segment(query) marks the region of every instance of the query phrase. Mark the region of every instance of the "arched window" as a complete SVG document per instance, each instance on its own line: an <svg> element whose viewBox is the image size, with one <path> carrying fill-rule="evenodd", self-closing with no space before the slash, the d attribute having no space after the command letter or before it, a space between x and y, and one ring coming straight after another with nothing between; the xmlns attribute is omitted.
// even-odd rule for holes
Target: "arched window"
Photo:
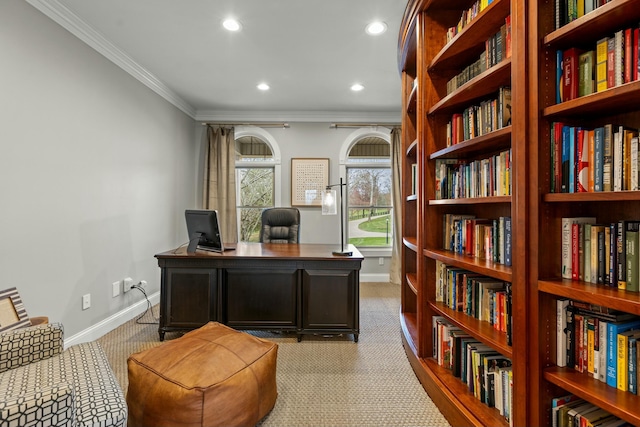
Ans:
<svg viewBox="0 0 640 427"><path fill-rule="evenodd" d="M236 127L236 192L239 232L238 241L258 242L261 222L261 213L264 208L273 207L279 204L279 192L280 170L279 151L271 136L262 129L251 126Z"/></svg>
<svg viewBox="0 0 640 427"><path fill-rule="evenodd" d="M393 231L390 147L389 140L375 134L363 134L353 143L348 151L345 161L347 187L348 233L348 242L360 247L388 247L392 246Z"/></svg>

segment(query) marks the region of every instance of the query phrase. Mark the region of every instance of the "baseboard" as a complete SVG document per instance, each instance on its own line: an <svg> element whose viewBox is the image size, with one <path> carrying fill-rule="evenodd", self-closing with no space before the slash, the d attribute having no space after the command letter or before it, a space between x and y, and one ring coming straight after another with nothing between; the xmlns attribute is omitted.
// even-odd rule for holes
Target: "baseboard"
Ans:
<svg viewBox="0 0 640 427"><path fill-rule="evenodd" d="M64 339L64 347L67 348L73 345L85 342L94 341L102 336L141 314L147 309L147 300L143 299L134 304L94 325L70 337ZM160 299L160 291L149 296L149 300L153 306L159 303Z"/></svg>
<svg viewBox="0 0 640 427"><path fill-rule="evenodd" d="M362 274L361 272L360 277L360 282L389 282L390 280L390 276L387 272L387 274Z"/></svg>

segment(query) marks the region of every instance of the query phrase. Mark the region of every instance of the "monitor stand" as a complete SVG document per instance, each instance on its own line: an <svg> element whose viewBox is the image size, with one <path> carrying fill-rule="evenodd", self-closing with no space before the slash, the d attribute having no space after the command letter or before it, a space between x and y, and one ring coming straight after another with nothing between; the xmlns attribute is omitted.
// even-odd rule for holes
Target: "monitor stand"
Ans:
<svg viewBox="0 0 640 427"><path fill-rule="evenodd" d="M202 233L194 233L194 235L190 237L189 243L187 249L187 253L195 253L198 245L199 244Z"/></svg>

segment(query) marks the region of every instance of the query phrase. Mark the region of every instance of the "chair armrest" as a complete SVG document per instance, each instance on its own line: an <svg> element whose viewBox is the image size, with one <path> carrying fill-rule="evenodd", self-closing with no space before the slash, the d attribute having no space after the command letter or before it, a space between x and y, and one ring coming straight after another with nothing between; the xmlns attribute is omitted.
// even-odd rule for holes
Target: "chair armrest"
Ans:
<svg viewBox="0 0 640 427"><path fill-rule="evenodd" d="M51 426L76 427L76 408L73 387L67 383L61 383L54 386L40 388L25 394L10 397L0 396L0 427L22 426L27 427L47 427Z"/></svg>
<svg viewBox="0 0 640 427"><path fill-rule="evenodd" d="M17 367L29 364L36 361L46 359L61 353L63 350L63 326L59 323L50 323L13 330L0 334L0 373Z"/></svg>

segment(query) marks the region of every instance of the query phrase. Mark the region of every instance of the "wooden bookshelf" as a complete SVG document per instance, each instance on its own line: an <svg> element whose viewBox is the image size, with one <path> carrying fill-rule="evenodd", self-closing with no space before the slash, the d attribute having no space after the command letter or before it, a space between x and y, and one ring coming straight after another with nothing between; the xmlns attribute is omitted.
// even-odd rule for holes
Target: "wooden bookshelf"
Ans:
<svg viewBox="0 0 640 427"><path fill-rule="evenodd" d="M563 217L595 216L598 223L609 224L621 220L640 219L640 191L565 193L550 193L552 169L550 154L553 121L591 129L609 123L623 124L636 129L640 128L640 81L633 81L560 103L556 103L556 52L572 48L593 49L600 38L612 36L614 32L638 24L640 20L640 0L613 0L556 30L554 23L554 2L538 2L530 7L527 60L530 70L536 70L529 82L529 113L530 129L528 139L537 149L531 151L527 165L530 173L527 215L531 225L526 244L529 248L528 269L529 330L537 334L530 337L531 344L529 357L531 406L528 421L530 425L551 426L550 411L552 398L573 393L634 425L640 425L640 399L631 393L621 391L574 369L556 366L556 302L560 297L600 305L640 316L640 294L608 286L561 278L561 241L560 222Z"/></svg>
<svg viewBox="0 0 640 427"><path fill-rule="evenodd" d="M525 236L528 225L526 176L528 145L526 47L525 18L528 6L526 0L494 0L447 43L446 30L457 24L463 11L471 7L473 1L455 0L409 0L401 26L399 40L399 66L403 79L403 146L406 152L402 183L410 186L409 165L417 162L418 182L415 195L403 190L403 263L404 277L401 319L403 341L409 360L421 383L452 425L477 425L508 426L510 421L476 398L462 381L433 359L433 316L440 316L511 360L513 372L513 396L512 421L514 425L527 425L530 406L527 400L529 343L527 337L527 249ZM495 330L488 322L483 322L436 301L436 261L495 279L511 283L513 307L513 345L508 345L506 333ZM510 148L511 152L511 195L479 198L435 199L435 166L438 159L480 160ZM443 216L449 214L473 214L478 218L497 218L507 216L512 218L512 235L517 237L512 248L512 267L442 250ZM511 87L511 123L480 136L447 147L446 129L452 115L495 96L501 87ZM511 19L511 56L502 59L448 93L447 83L476 61L485 49L485 42L499 32L508 15Z"/></svg>

